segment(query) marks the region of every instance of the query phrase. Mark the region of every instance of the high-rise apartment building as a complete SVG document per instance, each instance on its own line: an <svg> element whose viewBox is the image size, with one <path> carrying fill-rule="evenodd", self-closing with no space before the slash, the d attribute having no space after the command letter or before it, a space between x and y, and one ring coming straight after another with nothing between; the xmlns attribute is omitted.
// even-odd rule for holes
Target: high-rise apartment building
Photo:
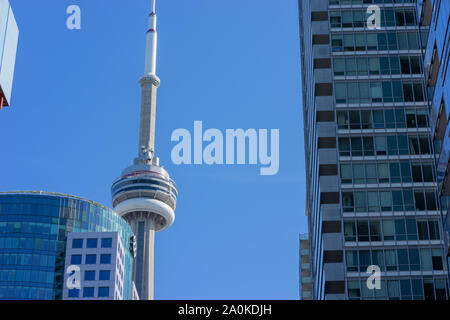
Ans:
<svg viewBox="0 0 450 320"><path fill-rule="evenodd" d="M0 110L4 107L10 106L14 70L19 32L14 15L8 0L0 0Z"/></svg>
<svg viewBox="0 0 450 320"><path fill-rule="evenodd" d="M444 260L444 241L439 202L432 128L429 119L429 98L423 75L423 46L427 43L428 28L419 28L416 0L299 0L303 98L303 103L308 222L313 299L390 299L394 300L429 299L448 299L446 264ZM380 280L380 288L367 284L369 265L379 269L380 273L372 276Z"/></svg>
<svg viewBox="0 0 450 320"><path fill-rule="evenodd" d="M418 0L417 5L418 14L420 25L420 29L427 34L424 44L424 72L430 108L430 120L432 137L436 155L438 189L441 202L442 214L444 229L445 252L448 270L450 255L450 221L448 212L449 208L450 190L450 181L448 177L450 161L450 128L449 124L450 106L450 81L447 77L447 73L449 66L450 53L449 49L450 35L450 27L448 23L450 16L450 1L424 0Z"/></svg>

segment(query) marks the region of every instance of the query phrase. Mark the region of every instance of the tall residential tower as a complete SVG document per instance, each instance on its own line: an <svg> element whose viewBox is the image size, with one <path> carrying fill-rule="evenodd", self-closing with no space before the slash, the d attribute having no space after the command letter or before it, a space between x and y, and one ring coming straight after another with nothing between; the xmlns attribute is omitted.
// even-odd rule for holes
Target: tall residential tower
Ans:
<svg viewBox="0 0 450 320"><path fill-rule="evenodd" d="M140 81L142 91L141 104L139 146L138 157L134 160L134 164L123 171L122 176L112 184L112 204L115 211L129 223L136 238L137 252L133 270L133 278L141 300L154 300L154 251L155 233L170 227L174 223L177 194L177 188L167 171L159 165L159 160L155 155L155 134L156 100L157 89L160 84L160 80L156 74L157 33L156 26L156 15L155 0L152 0L152 8L149 18L149 27L147 34L145 72Z"/></svg>
<svg viewBox="0 0 450 320"><path fill-rule="evenodd" d="M443 251L443 236L435 170L435 154L429 120L429 104L423 76L422 45L427 43L428 30L419 31L416 0L299 0L302 73L307 201L312 287L312 299L403 299L446 299L448 295L446 266ZM367 284L369 266L380 267L381 287L375 288Z"/></svg>

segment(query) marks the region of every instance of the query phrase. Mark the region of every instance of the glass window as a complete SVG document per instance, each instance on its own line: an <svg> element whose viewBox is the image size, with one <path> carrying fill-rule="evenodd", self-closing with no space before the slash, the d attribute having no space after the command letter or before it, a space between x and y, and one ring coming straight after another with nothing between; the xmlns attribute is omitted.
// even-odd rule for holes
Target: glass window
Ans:
<svg viewBox="0 0 450 320"><path fill-rule="evenodd" d="M361 116L362 128L365 129L371 129L372 127L372 112L369 110L361 110ZM370 92L368 83L361 83L360 85L360 89L364 86L366 86L368 91L367 99L369 99L370 95L369 94ZM362 96L361 95L362 99L366 99L366 98Z"/></svg>
<svg viewBox="0 0 450 320"><path fill-rule="evenodd" d="M341 58L335 58L333 62L334 62L334 75L337 76L341 76L345 75L345 59Z"/></svg>
<svg viewBox="0 0 450 320"><path fill-rule="evenodd" d="M366 170L366 179L367 183L371 184L373 183L377 183L377 177L376 164L368 164L365 166Z"/></svg>
<svg viewBox="0 0 450 320"><path fill-rule="evenodd" d="M435 192L433 191L428 191L426 192L425 193L426 202L427 210L429 211L433 211L437 210L437 206L435 196Z"/></svg>
<svg viewBox="0 0 450 320"><path fill-rule="evenodd" d="M417 224L415 219L406 219L406 223L407 237L408 240L417 240L418 238Z"/></svg>
<svg viewBox="0 0 450 320"><path fill-rule="evenodd" d="M357 58L356 61L357 61L358 75L367 75L368 73L368 66L367 59L365 58Z"/></svg>
<svg viewBox="0 0 450 320"><path fill-rule="evenodd" d="M110 264L111 262L111 254L101 254L100 261L101 264Z"/></svg>
<svg viewBox="0 0 450 320"><path fill-rule="evenodd" d="M387 141L385 136L377 136L376 138L375 136L375 141L376 155L387 155Z"/></svg>
<svg viewBox="0 0 450 320"><path fill-rule="evenodd" d="M373 116L374 128L384 128L384 114L382 110L373 110Z"/></svg>
<svg viewBox="0 0 450 320"><path fill-rule="evenodd" d="M407 102L413 102L414 100L413 90L412 85L411 83L403 83L404 101Z"/></svg>
<svg viewBox="0 0 450 320"><path fill-rule="evenodd" d="M379 179L379 183L389 183L389 171L388 164L384 163L379 163L378 166Z"/></svg>
<svg viewBox="0 0 450 320"><path fill-rule="evenodd" d="M98 239L94 238L90 239L87 239L87 248L97 248L97 245Z"/></svg>
<svg viewBox="0 0 450 320"><path fill-rule="evenodd" d="M379 58L370 58L368 59L369 63L369 71L370 75L376 75L380 74L380 67Z"/></svg>
<svg viewBox="0 0 450 320"><path fill-rule="evenodd" d="M96 255L94 254L90 254L86 255L85 259L85 263L88 264L96 264Z"/></svg>
<svg viewBox="0 0 450 320"><path fill-rule="evenodd" d="M101 247L104 248L111 248L112 246L112 238L103 238L101 241Z"/></svg>
<svg viewBox="0 0 450 320"><path fill-rule="evenodd" d="M356 232L355 221L351 220L353 221L345 221L344 224L344 230L345 240L348 241L356 241Z"/></svg>
<svg viewBox="0 0 450 320"><path fill-rule="evenodd" d="M421 266L421 270L426 271L431 271L433 270L432 259L431 249L425 248L421 249L420 250L421 260L422 264Z"/></svg>
<svg viewBox="0 0 450 320"><path fill-rule="evenodd" d="M370 240L373 241L381 241L381 234L380 221L378 220L374 221L370 221Z"/></svg>
<svg viewBox="0 0 450 320"><path fill-rule="evenodd" d="M400 167L399 163L390 163L389 166L390 170L390 174L391 182L393 183L397 183L401 182L400 175Z"/></svg>
<svg viewBox="0 0 450 320"><path fill-rule="evenodd" d="M354 157L361 156L363 155L362 148L362 142L360 137L353 137L351 138L351 142L352 156Z"/></svg>
<svg viewBox="0 0 450 320"><path fill-rule="evenodd" d="M440 238L439 224L438 221L434 220L429 220L431 221L428 221L430 236L430 240L439 240Z"/></svg>
<svg viewBox="0 0 450 320"><path fill-rule="evenodd" d="M377 50L378 48L378 43L377 34L375 33L371 33L367 34L367 50Z"/></svg>
<svg viewBox="0 0 450 320"><path fill-rule="evenodd" d="M85 273L84 280L87 281L95 281L95 273L97 272L93 271L85 271Z"/></svg>
<svg viewBox="0 0 450 320"><path fill-rule="evenodd" d="M409 269L408 253L407 249L398 249L397 252L399 267L399 271L409 271L410 267Z"/></svg>
<svg viewBox="0 0 450 320"><path fill-rule="evenodd" d="M407 50L409 49L408 45L408 41L406 33L398 33L397 36L399 50Z"/></svg>
<svg viewBox="0 0 450 320"><path fill-rule="evenodd" d="M413 86L414 93L414 97L415 101L424 101L424 97L422 84L420 83L414 83Z"/></svg>
<svg viewBox="0 0 450 320"><path fill-rule="evenodd" d="M341 165L341 183L345 184L349 184L353 183L352 166L350 165Z"/></svg>
<svg viewBox="0 0 450 320"><path fill-rule="evenodd" d="M84 287L83 290L83 297L86 298L90 298L94 297L94 287Z"/></svg>
<svg viewBox="0 0 450 320"><path fill-rule="evenodd" d="M388 57L380 57L380 62L381 74L385 75L390 74L389 59Z"/></svg>
<svg viewBox="0 0 450 320"><path fill-rule="evenodd" d="M419 57L415 57L411 56L410 58L411 66L411 73L416 74L420 74L422 72L421 69L421 64L420 59Z"/></svg>
<svg viewBox="0 0 450 320"><path fill-rule="evenodd" d="M99 287L98 290L98 297L109 297L109 287Z"/></svg>
<svg viewBox="0 0 450 320"><path fill-rule="evenodd" d="M358 240L360 242L364 242L369 241L369 232L368 221L357 221Z"/></svg>
<svg viewBox="0 0 450 320"><path fill-rule="evenodd" d="M402 219L398 219L400 220L395 220L395 226L396 240L399 241L404 241L408 238L406 236L406 232L405 221Z"/></svg>
<svg viewBox="0 0 450 320"><path fill-rule="evenodd" d="M367 206L366 197L366 193L364 192L355 192L355 202L356 212L367 212Z"/></svg>
<svg viewBox="0 0 450 320"><path fill-rule="evenodd" d="M408 56L402 56L404 57L400 57L400 61L401 69L402 74L411 74L410 64Z"/></svg>
<svg viewBox="0 0 450 320"><path fill-rule="evenodd" d="M412 190L404 190L403 193L403 197L404 201L405 211L414 211L415 209L414 198Z"/></svg>
<svg viewBox="0 0 450 320"><path fill-rule="evenodd" d="M440 270L444 270L443 265L443 253L441 249L433 249L431 250L432 256L432 260L433 270L439 271Z"/></svg>
<svg viewBox="0 0 450 320"><path fill-rule="evenodd" d="M428 224L427 221L417 221L418 229L419 240L429 240Z"/></svg>
<svg viewBox="0 0 450 320"><path fill-rule="evenodd" d="M371 258L370 251L368 250L360 250L359 253L359 260L360 268L361 272L365 272L367 269L371 264Z"/></svg>
<svg viewBox="0 0 450 320"><path fill-rule="evenodd" d="M394 221L392 220L383 220L382 224L383 228L383 239L386 241L395 240L394 235L395 237L395 232Z"/></svg>
<svg viewBox="0 0 450 320"><path fill-rule="evenodd" d="M369 212L377 212L380 210L379 205L378 192L374 191L369 191L368 193L367 191L368 202L368 206Z"/></svg>
<svg viewBox="0 0 450 320"><path fill-rule="evenodd" d="M412 182L411 171L411 167L409 162L407 161L405 161L400 163L402 177L402 181L405 183L407 183Z"/></svg>
<svg viewBox="0 0 450 320"><path fill-rule="evenodd" d="M354 82L349 82L348 84L347 82L348 88L348 103L359 103L359 94L358 83Z"/></svg>
<svg viewBox="0 0 450 320"><path fill-rule="evenodd" d="M349 123L348 112L346 111L338 111L337 113L338 129L349 129Z"/></svg>
<svg viewBox="0 0 450 320"><path fill-rule="evenodd" d="M350 143L348 138L340 138L338 139L340 156L350 156Z"/></svg>
<svg viewBox="0 0 450 320"><path fill-rule="evenodd" d="M347 85L344 83L336 83L334 84L335 88L335 91L336 103L347 103L347 96L346 91Z"/></svg>
<svg viewBox="0 0 450 320"><path fill-rule="evenodd" d="M71 258L71 264L73 265L77 265L81 264L81 257L83 256L79 255L72 255Z"/></svg>
<svg viewBox="0 0 450 320"><path fill-rule="evenodd" d="M370 93L370 84L367 82L360 82L359 85L359 102L362 103L369 103L371 102Z"/></svg>
<svg viewBox="0 0 450 320"><path fill-rule="evenodd" d="M386 127L389 128L395 128L396 124L394 113L394 110L390 109L385 109L384 112L385 117L386 121ZM391 94L392 96L392 91ZM390 83L389 84L390 86Z"/></svg>
<svg viewBox="0 0 450 320"><path fill-rule="evenodd" d="M381 208L382 211L392 211L392 199L391 192L380 192L380 196Z"/></svg>
<svg viewBox="0 0 450 320"><path fill-rule="evenodd" d="M402 88L402 84L401 81L393 81L392 84L393 88L393 92L394 102L402 102L403 100ZM401 110L403 110L402 108Z"/></svg>
<svg viewBox="0 0 450 320"><path fill-rule="evenodd" d="M82 248L83 248L83 239L72 239L72 248L77 248L75 249Z"/></svg>
<svg viewBox="0 0 450 320"><path fill-rule="evenodd" d="M78 289L72 289L68 290L68 297L71 298L78 298L79 296L80 290Z"/></svg>
<svg viewBox="0 0 450 320"><path fill-rule="evenodd" d="M109 281L110 279L110 273L112 273L108 270L101 270L99 274L99 280L104 281Z"/></svg>
<svg viewBox="0 0 450 320"><path fill-rule="evenodd" d="M412 168L413 182L422 182L423 180L422 174L421 165L420 163L415 163L417 164L412 164Z"/></svg>
<svg viewBox="0 0 450 320"><path fill-rule="evenodd" d="M397 140L396 136L389 136L387 137L388 153L390 155L398 155L398 151Z"/></svg>
<svg viewBox="0 0 450 320"><path fill-rule="evenodd" d="M359 266L358 259L358 252L355 250L350 250L346 251L346 259L347 271L350 272L357 272L359 271L358 266Z"/></svg>
<svg viewBox="0 0 450 320"><path fill-rule="evenodd" d="M360 111L349 111L350 127L350 129L361 129Z"/></svg>
<svg viewBox="0 0 450 320"><path fill-rule="evenodd" d="M355 51L354 40L353 34L345 34L344 33L343 38L344 51Z"/></svg>
<svg viewBox="0 0 450 320"><path fill-rule="evenodd" d="M353 166L353 171L354 183L357 184L363 184L366 182L365 179L365 174L364 165L360 164L356 164L354 165Z"/></svg>
<svg viewBox="0 0 450 320"><path fill-rule="evenodd" d="M366 49L366 35L364 34L355 34L355 42L356 50L359 51L365 51Z"/></svg>
<svg viewBox="0 0 450 320"><path fill-rule="evenodd" d="M397 255L396 250L385 250L385 260L386 270L389 271L396 271L398 267L397 259Z"/></svg>
<svg viewBox="0 0 450 320"><path fill-rule="evenodd" d="M400 292L399 281L397 280L389 280L387 281L388 291L388 295L390 300L399 300L400 298Z"/></svg>
<svg viewBox="0 0 450 320"><path fill-rule="evenodd" d="M363 138L364 150L364 155L367 156L373 156L374 154L374 145L373 138L371 137L365 137Z"/></svg>
<svg viewBox="0 0 450 320"><path fill-rule="evenodd" d="M361 295L360 285L360 281L348 281L348 291L349 299L352 300L359 300Z"/></svg>
<svg viewBox="0 0 450 320"><path fill-rule="evenodd" d="M392 191L393 203L393 210L396 211L403 211L403 205L402 192L400 191Z"/></svg>
<svg viewBox="0 0 450 320"><path fill-rule="evenodd" d="M371 82L370 87L371 85L371 92L372 102L374 103L378 102L382 102L382 86L381 82Z"/></svg>
<svg viewBox="0 0 450 320"><path fill-rule="evenodd" d="M391 56L390 59L391 73L394 74L400 74L400 66L399 57L397 56Z"/></svg>
<svg viewBox="0 0 450 320"><path fill-rule="evenodd" d="M407 38L408 36L408 41L409 49L412 50L417 50L419 49L418 40L418 36L416 32L408 32Z"/></svg>

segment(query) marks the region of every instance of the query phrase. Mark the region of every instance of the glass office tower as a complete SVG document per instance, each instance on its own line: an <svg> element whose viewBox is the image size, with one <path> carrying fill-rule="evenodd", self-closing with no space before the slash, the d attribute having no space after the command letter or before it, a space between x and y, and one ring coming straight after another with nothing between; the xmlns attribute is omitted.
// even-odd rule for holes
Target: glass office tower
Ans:
<svg viewBox="0 0 450 320"><path fill-rule="evenodd" d="M446 77L448 69L448 64L450 56L449 47L449 35L450 27L448 23L450 16L450 2L446 1L426 0L421 0L417 2L418 15L421 30L427 33L427 40L424 44L424 74L429 98L430 112L431 131L436 154L438 191L440 196L444 228L445 253L447 260L447 270L449 265L450 220L448 213L450 193L448 174L450 155L450 139L449 135L450 131L449 120L450 83Z"/></svg>
<svg viewBox="0 0 450 320"><path fill-rule="evenodd" d="M427 94L424 82L421 46L427 43L428 29L419 30L416 0L299 0L303 98L304 131L307 180L307 204L313 299L404 299L447 299L448 294L446 265L444 261L443 236L435 170L435 156L428 114L429 110ZM380 287L372 289L367 283L369 265L380 269Z"/></svg>
<svg viewBox="0 0 450 320"><path fill-rule="evenodd" d="M14 15L8 0L0 0L0 110L4 107L10 106L14 70L19 32L18 27L15 20Z"/></svg>
<svg viewBox="0 0 450 320"><path fill-rule="evenodd" d="M122 244L126 245L124 252L124 264L123 299L132 299L132 252L127 248L133 236L130 226L112 210L94 202L69 195L40 192L14 192L12 193L0 193L0 300L57 299L62 299L67 237L70 232L118 232Z"/></svg>

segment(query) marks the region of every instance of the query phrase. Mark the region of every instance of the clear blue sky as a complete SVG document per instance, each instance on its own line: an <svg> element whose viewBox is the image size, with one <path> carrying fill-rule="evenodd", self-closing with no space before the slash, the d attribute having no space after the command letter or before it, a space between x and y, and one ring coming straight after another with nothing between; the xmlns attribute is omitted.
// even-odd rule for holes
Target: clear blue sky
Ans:
<svg viewBox="0 0 450 320"><path fill-rule="evenodd" d="M297 1L243 0L159 0L157 4L159 23L158 74L162 81L158 94L156 149L162 163L180 187L175 225L158 235L156 249L156 299L298 299L298 234L306 231L303 133L302 124L298 16ZM110 206L110 184L137 154L140 95L138 80L143 73L145 40L150 0L121 1L117 0L10 0L20 29L20 34L11 108L0 112L0 129L1 143L0 190L42 190L74 194ZM193 130L193 120L202 120L204 128L232 129L271 128L280 129L280 170L277 176L259 176L259 166L177 166L171 163L170 153L175 143L170 141L171 132L179 127ZM82 30L73 32L66 28L66 8L72 4L80 5L82 12Z"/></svg>

